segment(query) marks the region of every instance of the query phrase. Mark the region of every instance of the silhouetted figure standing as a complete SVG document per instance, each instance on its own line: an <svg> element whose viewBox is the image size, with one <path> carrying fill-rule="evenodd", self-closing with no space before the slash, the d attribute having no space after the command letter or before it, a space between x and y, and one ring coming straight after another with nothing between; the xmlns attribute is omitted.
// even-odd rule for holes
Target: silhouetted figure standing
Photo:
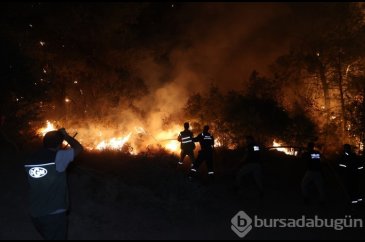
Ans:
<svg viewBox="0 0 365 242"><path fill-rule="evenodd" d="M315 147L314 143L309 143L307 147L307 151L302 155L302 159L306 162L307 166L307 170L301 184L302 192L304 199L306 203L309 203L309 188L311 184L314 184L318 192L320 197L320 201L322 205L325 203L326 195L325 197L324 181L322 172L321 161L321 156L320 152L319 152L314 149Z"/></svg>
<svg viewBox="0 0 365 242"><path fill-rule="evenodd" d="M206 161L209 176L212 177L214 176L213 158L214 144L214 138L209 132L209 126L207 125L205 126L204 127L203 132L196 137L194 138L194 142L199 142L201 147L201 149L196 160L193 164L191 171L194 175L196 173L203 162Z"/></svg>
<svg viewBox="0 0 365 242"><path fill-rule="evenodd" d="M29 184L30 208L30 212L34 225L43 238L47 240L67 240L67 229L68 223L66 213L68 209L68 190L66 168L83 149L80 143L68 134L64 129L59 129L61 130L48 132L45 136L43 140L44 147L29 158L25 164L25 168L27 175ZM70 144L71 148L66 150L60 149L64 140Z"/></svg>
<svg viewBox="0 0 365 242"><path fill-rule="evenodd" d="M245 155L243 159L243 166L239 171L236 178L236 187L238 188L240 187L242 178L248 175L252 175L261 195L259 196L263 196L264 188L263 184L262 171L262 162L261 153L262 151L260 146L256 143L255 139L251 136L247 136L246 139L246 150Z"/></svg>
<svg viewBox="0 0 365 242"><path fill-rule="evenodd" d="M355 154L352 150L351 145L345 143L343 152L339 162L339 166L340 172L343 178L344 183L351 200L351 204L355 205L360 203L363 201L362 197L360 193L360 189L359 180L360 172L363 171L363 165L361 164L360 157Z"/></svg>
<svg viewBox="0 0 365 242"><path fill-rule="evenodd" d="M181 144L181 155L180 160L178 163L179 165L183 165L184 160L186 156L189 156L192 163L192 165L195 161L194 151L195 149L195 144L193 140L194 139L193 134L189 129L190 127L189 123L185 122L187 123L184 123L184 131L180 132L179 137L178 135L178 140Z"/></svg>

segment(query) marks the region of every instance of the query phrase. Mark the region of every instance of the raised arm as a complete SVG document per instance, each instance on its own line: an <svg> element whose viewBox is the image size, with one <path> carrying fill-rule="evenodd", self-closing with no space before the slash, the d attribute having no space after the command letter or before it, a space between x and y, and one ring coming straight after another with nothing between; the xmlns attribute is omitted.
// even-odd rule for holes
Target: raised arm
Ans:
<svg viewBox="0 0 365 242"><path fill-rule="evenodd" d="M65 141L74 149L74 155L75 157L79 155L84 149L82 145L74 138L68 134L66 130L63 128L59 130L64 136Z"/></svg>

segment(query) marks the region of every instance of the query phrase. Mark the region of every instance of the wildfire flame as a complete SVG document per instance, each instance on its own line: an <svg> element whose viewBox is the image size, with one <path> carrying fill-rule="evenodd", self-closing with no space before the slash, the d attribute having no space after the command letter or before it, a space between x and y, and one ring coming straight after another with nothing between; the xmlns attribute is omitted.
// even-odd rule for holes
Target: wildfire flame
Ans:
<svg viewBox="0 0 365 242"><path fill-rule="evenodd" d="M54 125L55 124L53 124L49 121L47 119L46 124L47 124L46 127L40 128L37 133L41 136L44 137L46 134L47 133L51 131L57 130Z"/></svg>
<svg viewBox="0 0 365 242"><path fill-rule="evenodd" d="M126 144L130 144L132 148L129 152L132 154L136 154L148 147L154 146L154 145L162 147L168 151L177 154L180 150L180 143L176 140L179 132L179 126L176 126L169 130L165 131L161 131L154 136L147 131L142 127L136 127L130 132L125 136L116 135L111 134L110 129L106 129L98 126L94 131L86 130L89 132L83 132L79 130L79 140L84 146L87 150L94 151L112 150L117 151L122 151ZM45 127L38 129L37 133L40 137L44 137L46 133L57 129L55 125L51 121L47 120ZM141 139L142 143L138 143Z"/></svg>
<svg viewBox="0 0 365 242"><path fill-rule="evenodd" d="M223 145L223 144L219 138L215 139L215 142L214 147L222 147Z"/></svg>
<svg viewBox="0 0 365 242"><path fill-rule="evenodd" d="M297 151L296 153L295 149L291 148L276 148L276 150L280 152L284 152L286 155L290 155L293 156L297 155ZM278 142L275 139L273 142L273 147L279 147L283 146L283 144Z"/></svg>
<svg viewBox="0 0 365 242"><path fill-rule="evenodd" d="M57 130L57 129L54 124L47 120L46 123L46 127L40 128L37 132L39 136L43 137L49 132ZM67 142L65 141L61 144L63 144L63 146L67 146Z"/></svg>
<svg viewBox="0 0 365 242"><path fill-rule="evenodd" d="M135 129L138 134L146 134L147 132L143 129L145 128L140 127L136 127Z"/></svg>
<svg viewBox="0 0 365 242"><path fill-rule="evenodd" d="M132 134L133 133L129 133L127 136L119 138L113 138L108 141L102 141L96 146L96 150L122 150L122 149L124 146L129 140Z"/></svg>
<svg viewBox="0 0 365 242"><path fill-rule="evenodd" d="M177 126L175 126L171 129L166 131L159 132L154 139L159 142L162 147L171 152L177 154L180 150L180 144L177 140L178 135L181 127Z"/></svg>
<svg viewBox="0 0 365 242"><path fill-rule="evenodd" d="M103 151L105 150L122 151L128 146L126 151L134 155L147 150L161 147L167 151L174 154L179 154L180 150L180 143L177 138L182 128L178 125L172 125L169 129L156 131L158 132L153 133L140 126L132 127L119 133L118 129L111 128L106 126L95 124L96 125L86 129L82 128L76 129L78 132L78 139L88 151ZM46 133L57 129L55 123L48 120L47 119L45 127L38 129L37 133L40 137L44 137ZM220 147L224 145L218 136L215 141L215 147ZM128 135L124 136L127 132Z"/></svg>
<svg viewBox="0 0 365 242"><path fill-rule="evenodd" d="M171 141L165 145L165 148L170 151L174 153L178 152L180 148L179 143L178 141Z"/></svg>

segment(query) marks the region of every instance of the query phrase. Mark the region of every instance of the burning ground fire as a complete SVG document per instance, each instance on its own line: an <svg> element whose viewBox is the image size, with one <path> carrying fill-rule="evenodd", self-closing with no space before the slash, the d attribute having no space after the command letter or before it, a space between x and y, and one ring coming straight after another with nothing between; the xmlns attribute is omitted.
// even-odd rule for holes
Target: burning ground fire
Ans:
<svg viewBox="0 0 365 242"><path fill-rule="evenodd" d="M297 154L298 153L294 150L296 149L290 148L275 148L277 151L285 153L287 155L296 156ZM283 145L284 144L277 142L275 139L273 142L273 147L282 147Z"/></svg>
<svg viewBox="0 0 365 242"><path fill-rule="evenodd" d="M136 154L154 145L161 147L172 153L178 154L180 151L180 143L176 140L181 128L178 126L174 126L173 128L165 131L161 131L153 136L142 127L135 127L133 131L124 136L105 137L108 135L103 135L103 131L93 132L81 132L78 138L87 150L92 151L101 151L106 150L121 151L125 148L128 148L127 145L133 149L127 150L132 154ZM37 130L37 134L42 137L49 131L58 130L57 125L47 120L46 122L46 126ZM277 151L282 152L288 155L296 155L295 149L291 148L278 148L284 145L276 140L273 141L273 146ZM216 140L216 147L222 146L219 137ZM87 133L87 136L83 135L82 133Z"/></svg>
<svg viewBox="0 0 365 242"><path fill-rule="evenodd" d="M37 133L43 137L47 134L45 133L49 133L48 132L56 130L55 126L49 121L47 119L46 124L47 124L46 127L39 129Z"/></svg>
<svg viewBox="0 0 365 242"><path fill-rule="evenodd" d="M148 147L152 145L158 145L163 148L170 152L174 153L178 153L180 150L180 143L176 140L178 135L180 131L180 127L177 126L172 129L167 131L163 131L159 133L155 136L145 131L145 129L141 127L135 127L135 131L131 132L124 136L120 136L104 138L103 132L100 131L92 133L91 136L89 131L87 136L80 134L78 138L80 142L84 145L87 150L94 151L112 150L117 151L122 151L127 145L131 145L132 149L128 151L132 154L136 154L140 152L141 146ZM41 137L45 136L46 133L58 129L57 125L47 120L46 122L46 126L41 128L37 130L37 134Z"/></svg>
<svg viewBox="0 0 365 242"><path fill-rule="evenodd" d="M124 146L129 140L131 136L132 133L129 133L127 136L119 138L113 138L108 141L103 141L96 146L96 149L99 150L111 149L112 150L121 150Z"/></svg>

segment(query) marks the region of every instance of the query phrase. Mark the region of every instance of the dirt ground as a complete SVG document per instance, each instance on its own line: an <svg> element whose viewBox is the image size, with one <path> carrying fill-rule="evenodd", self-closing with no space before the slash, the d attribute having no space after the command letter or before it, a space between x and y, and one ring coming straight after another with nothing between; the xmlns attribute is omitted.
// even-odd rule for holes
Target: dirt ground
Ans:
<svg viewBox="0 0 365 242"><path fill-rule="evenodd" d="M302 200L300 189L300 182L303 176L304 166L298 159L278 155L270 156L263 165L266 191L263 199L259 197L254 184L250 179L243 179L244 186L237 192L234 188L234 177L237 167L237 154L222 153L216 155L216 180L212 182L203 174L193 182L189 182L187 175L189 164L188 159L184 167L176 168L176 157L163 154L148 154L136 157L119 154L84 154L76 160L69 169L69 180L71 204L69 234L69 239L85 240L114 239L240 239L231 229L231 219L237 212L242 210L252 217L256 215L260 218L299 218L303 215L312 216L317 215L322 218L343 218L347 215L357 218L364 218L364 206L355 211L346 206L346 196L331 169L325 168L326 187L328 202L324 208L314 201L310 206L306 206ZM27 211L27 182L22 164L26 153L16 154L9 148L3 148L1 152L0 186L1 190L0 209L0 240L15 240L22 239L37 240L41 238L34 229ZM364 228L337 230L331 229L310 229L254 228L245 239L364 239ZM202 174L206 170L202 167Z"/></svg>

